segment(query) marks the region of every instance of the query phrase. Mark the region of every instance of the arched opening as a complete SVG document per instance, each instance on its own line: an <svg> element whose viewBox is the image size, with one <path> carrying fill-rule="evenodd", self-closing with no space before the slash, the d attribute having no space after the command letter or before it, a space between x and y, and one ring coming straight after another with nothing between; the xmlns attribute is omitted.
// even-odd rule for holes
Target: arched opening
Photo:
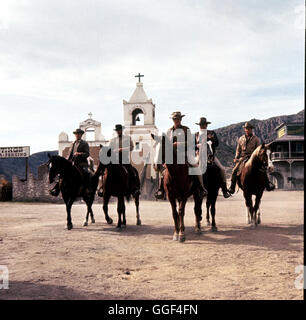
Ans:
<svg viewBox="0 0 306 320"><path fill-rule="evenodd" d="M133 110L132 115L132 125L144 125L144 115L143 111L139 108L137 108Z"/></svg>
<svg viewBox="0 0 306 320"><path fill-rule="evenodd" d="M95 129L93 128L87 128L85 131L85 137L86 141L95 141Z"/></svg>
<svg viewBox="0 0 306 320"><path fill-rule="evenodd" d="M275 185L277 189L283 189L284 187L284 177L278 172L274 172L269 175L272 177L272 181Z"/></svg>

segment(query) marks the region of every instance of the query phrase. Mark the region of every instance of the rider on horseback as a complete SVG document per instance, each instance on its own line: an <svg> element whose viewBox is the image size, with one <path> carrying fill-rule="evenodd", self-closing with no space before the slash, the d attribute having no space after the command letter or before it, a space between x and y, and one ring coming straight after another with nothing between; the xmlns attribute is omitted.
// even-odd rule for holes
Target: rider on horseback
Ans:
<svg viewBox="0 0 306 320"><path fill-rule="evenodd" d="M89 146L87 142L81 139L84 131L78 128L73 133L76 139L72 144L69 151L69 155L67 160L72 161L74 165L78 168L83 178L88 193L92 193L90 182L90 174L87 159L89 156ZM60 191L59 182L57 182L53 189L50 190L50 194L54 196L58 196Z"/></svg>
<svg viewBox="0 0 306 320"><path fill-rule="evenodd" d="M235 165L232 172L231 185L229 191L232 195L235 191L235 188L238 175L239 175L242 168L246 162L251 156L255 149L260 145L260 141L258 137L252 132L254 128L252 124L247 121L243 127L245 132L245 134L239 138L235 156L234 161ZM263 169L266 177L266 190L271 191L275 189L275 187L269 180L267 173L265 169Z"/></svg>
<svg viewBox="0 0 306 320"><path fill-rule="evenodd" d="M173 120L174 124L167 132L167 136L173 144L173 150L175 151L184 146L185 152L189 152L187 150L191 145L193 141L187 141L189 136L191 137L190 129L188 127L181 124L182 118L186 115L182 115L178 110L177 112L173 112L170 118ZM203 179L202 175L197 175L194 181L199 191L199 195L202 200L206 194L207 196L207 191L204 186ZM165 199L165 192L163 184L164 167L162 167L161 172L161 177L159 181L159 187L155 194L156 199ZM177 137L175 134L177 129L183 130L185 137L185 142L177 141Z"/></svg>
<svg viewBox="0 0 306 320"><path fill-rule="evenodd" d="M124 128L121 124L117 124L114 130L117 134L117 136L111 139L109 145L110 149L116 154L116 157L123 166L127 171L129 175L130 190L133 196L140 195L140 187L138 181L139 180L137 170L130 164L130 153L134 148L134 146L130 136L122 133Z"/></svg>
<svg viewBox="0 0 306 320"><path fill-rule="evenodd" d="M215 157L216 148L219 144L217 135L216 135L215 131L209 130L207 130L207 141L211 141L212 143L211 147L212 147L214 157L213 158L214 164L220 168L220 170L222 178L222 186L221 186L224 198L226 198L230 197L226 184L226 176L224 167L222 165L216 156ZM195 135L196 146L196 150L197 154L199 152L200 144L200 133L206 129L207 129L207 125L210 124L205 117L201 117L199 123L195 123L200 126L200 132L196 132Z"/></svg>

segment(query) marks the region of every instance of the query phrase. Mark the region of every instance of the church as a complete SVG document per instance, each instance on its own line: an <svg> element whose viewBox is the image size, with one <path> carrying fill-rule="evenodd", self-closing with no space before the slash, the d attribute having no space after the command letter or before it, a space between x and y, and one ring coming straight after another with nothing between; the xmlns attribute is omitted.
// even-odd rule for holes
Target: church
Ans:
<svg viewBox="0 0 306 320"><path fill-rule="evenodd" d="M123 120L124 130L123 134L127 134L131 136L134 145L134 149L131 154L132 164L138 171L140 177L145 182L142 191L142 197L150 199L158 181L157 174L151 165L146 163L153 163L153 142L151 134L158 135L158 129L155 124L155 105L152 100L148 98L144 90L143 83L139 80L143 75L137 74L138 81L129 101L123 100ZM90 112L87 119L83 121L79 124L79 128L85 132L82 138L88 142L90 149L90 155L93 159L95 168L99 165L99 156L100 144L107 146L110 139L106 139L102 133L101 123L92 118L93 114ZM61 132L59 135L58 148L59 156L67 157L71 143L75 140L73 136L71 140L66 132ZM133 158L138 160L133 162Z"/></svg>

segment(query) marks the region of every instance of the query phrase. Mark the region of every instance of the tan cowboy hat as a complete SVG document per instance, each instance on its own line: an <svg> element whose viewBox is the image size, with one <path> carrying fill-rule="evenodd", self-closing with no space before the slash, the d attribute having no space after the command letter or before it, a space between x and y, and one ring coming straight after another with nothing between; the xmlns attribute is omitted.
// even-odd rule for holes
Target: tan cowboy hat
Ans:
<svg viewBox="0 0 306 320"><path fill-rule="evenodd" d="M199 123L195 123L196 125L211 124L211 122L208 122L206 118L205 117L201 117Z"/></svg>
<svg viewBox="0 0 306 320"><path fill-rule="evenodd" d="M177 111L175 112L173 112L170 117L172 119L176 119L180 118L180 119L186 115L182 115L181 112Z"/></svg>
<svg viewBox="0 0 306 320"><path fill-rule="evenodd" d="M254 129L254 127L250 122L246 122L243 127L244 128L249 128Z"/></svg>
<svg viewBox="0 0 306 320"><path fill-rule="evenodd" d="M77 128L79 129L77 129L72 133L75 134L82 134L82 136L85 132L81 129Z"/></svg>

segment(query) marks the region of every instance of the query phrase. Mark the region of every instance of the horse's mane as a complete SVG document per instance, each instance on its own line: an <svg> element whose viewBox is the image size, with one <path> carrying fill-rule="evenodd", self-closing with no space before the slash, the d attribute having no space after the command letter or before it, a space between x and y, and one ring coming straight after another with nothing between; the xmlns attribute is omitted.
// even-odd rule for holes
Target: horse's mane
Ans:
<svg viewBox="0 0 306 320"><path fill-rule="evenodd" d="M253 165L255 158L256 160L259 154L260 149L261 151L262 145L259 145L253 152L251 156L246 163L245 166L245 167L249 166L248 167Z"/></svg>

